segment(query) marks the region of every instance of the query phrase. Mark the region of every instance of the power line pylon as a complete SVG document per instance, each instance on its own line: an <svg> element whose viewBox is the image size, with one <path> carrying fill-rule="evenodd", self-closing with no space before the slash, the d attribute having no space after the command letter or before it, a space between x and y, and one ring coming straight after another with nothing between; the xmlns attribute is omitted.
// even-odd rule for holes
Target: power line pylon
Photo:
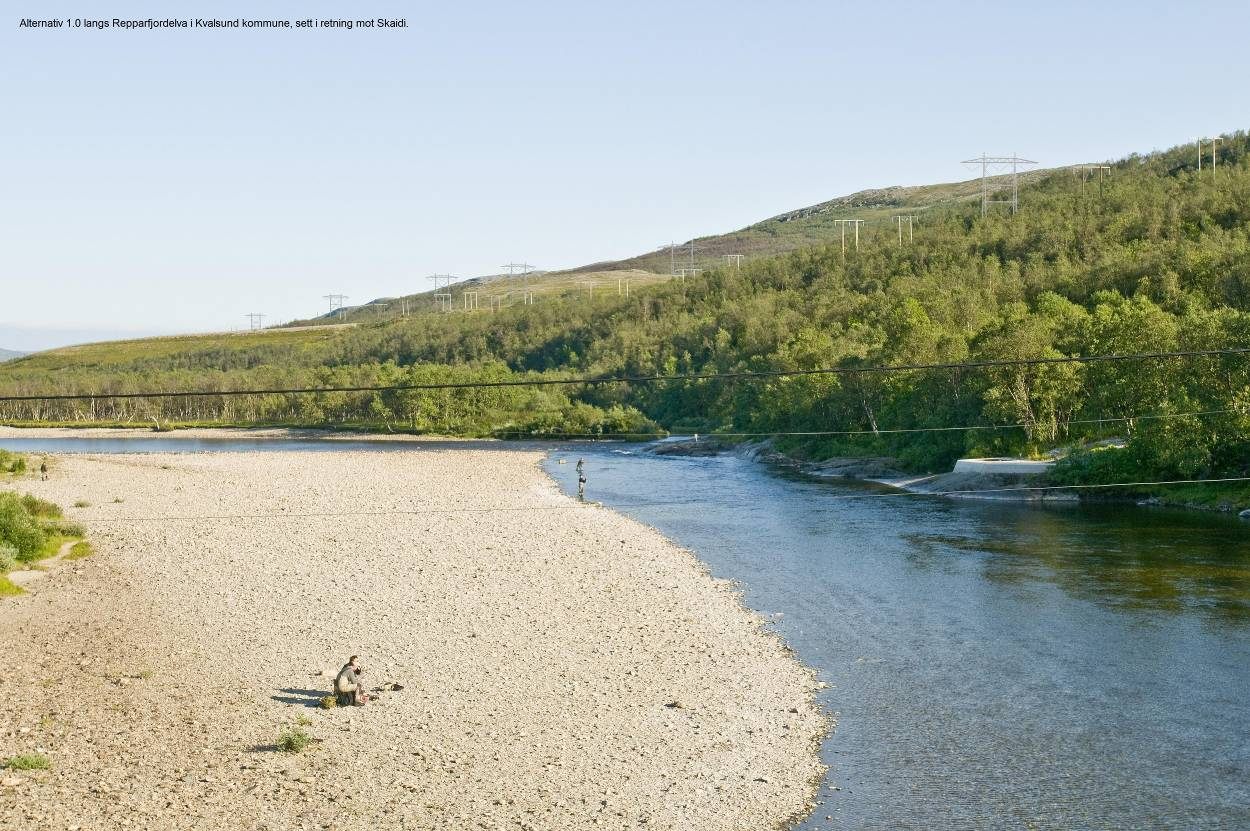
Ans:
<svg viewBox="0 0 1250 831"><path fill-rule="evenodd" d="M963 161L962 164L979 164L981 168L982 200L982 216L987 215L989 204L1006 204L1011 206L1011 211L1013 215L1018 212L1018 184L1019 166L1024 165L1033 165L1038 163L1013 155L1009 157L1001 156L989 156L983 153L981 157ZM992 167L1004 167L1010 165L1011 187L1011 199L995 200L989 198L991 193L989 182L990 171Z"/></svg>
<svg viewBox="0 0 1250 831"><path fill-rule="evenodd" d="M479 310L479 291L466 291L462 292L464 311L466 312Z"/></svg>
<svg viewBox="0 0 1250 831"><path fill-rule="evenodd" d="M731 260L735 266L736 271L740 272L741 262L744 255L740 254L728 254L724 256L727 261L727 265Z"/></svg>
<svg viewBox="0 0 1250 831"><path fill-rule="evenodd" d="M433 280L435 285L433 296L436 309L449 313L452 307L452 297L450 288L455 276L448 274L430 274L426 279Z"/></svg>
<svg viewBox="0 0 1250 831"><path fill-rule="evenodd" d="M343 302L348 296L341 294L330 294L322 297L329 301L329 313L332 317L336 310L339 312L338 316L341 320L345 315Z"/></svg>
<svg viewBox="0 0 1250 831"><path fill-rule="evenodd" d="M863 224L864 220L860 219L835 219L834 223L840 225L841 229L841 245L843 258L845 258L846 248L846 240L845 229L847 224L853 224L855 229L854 234L854 242L856 253L859 249L859 227Z"/></svg>
<svg viewBox="0 0 1250 831"><path fill-rule="evenodd" d="M515 276L519 270L523 280L522 295L522 304L527 305L533 305L533 293L529 290L528 275L535 267L527 263L510 263L500 267L508 270L509 276Z"/></svg>
<svg viewBox="0 0 1250 831"><path fill-rule="evenodd" d="M903 244L902 230L903 219L907 221L909 231L908 238L908 242L914 242L914 230L913 223L915 218L914 215L897 215L892 218L898 224L898 242L900 246Z"/></svg>
<svg viewBox="0 0 1250 831"><path fill-rule="evenodd" d="M1082 168L1083 171L1092 175L1093 171L1098 171L1099 191L1100 200L1104 197L1104 179L1110 176L1112 168L1108 165L1087 165ZM1086 180L1084 174L1082 177L1082 188Z"/></svg>
<svg viewBox="0 0 1250 831"><path fill-rule="evenodd" d="M254 331L263 329L263 321L266 316L265 314L257 313L249 313L244 315L249 318L250 324L250 329Z"/></svg>
<svg viewBox="0 0 1250 831"><path fill-rule="evenodd" d="M586 286L588 290L588 302L593 303L593 297L594 281L580 281L582 285Z"/></svg>

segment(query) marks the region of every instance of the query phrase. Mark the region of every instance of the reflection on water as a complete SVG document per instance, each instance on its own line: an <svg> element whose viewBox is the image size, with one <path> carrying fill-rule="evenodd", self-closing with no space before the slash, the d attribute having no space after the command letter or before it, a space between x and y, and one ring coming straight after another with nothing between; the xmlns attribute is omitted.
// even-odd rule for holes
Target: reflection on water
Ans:
<svg viewBox="0 0 1250 831"><path fill-rule="evenodd" d="M840 722L822 753L831 770L817 810L799 828L905 829L1250 829L1250 525L1227 516L1110 505L1044 507L923 497L863 497L875 489L803 479L733 458L685 459L579 446L563 458L587 457L588 496L648 522L699 554L717 576L743 580L747 604L765 613L783 612L775 628L830 685L821 700ZM555 454L547 469L568 490L576 478Z"/></svg>

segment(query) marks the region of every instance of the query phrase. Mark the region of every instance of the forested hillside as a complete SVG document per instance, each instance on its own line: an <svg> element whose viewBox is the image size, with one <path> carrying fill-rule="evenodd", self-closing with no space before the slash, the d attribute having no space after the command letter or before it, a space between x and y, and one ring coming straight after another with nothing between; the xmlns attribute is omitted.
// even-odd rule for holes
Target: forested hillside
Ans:
<svg viewBox="0 0 1250 831"><path fill-rule="evenodd" d="M932 209L902 245L887 218L865 225L858 252L832 244L744 262L740 270L722 268L635 292L628 298L605 292L473 314L435 312L324 333L188 340L180 347L155 349L138 341L31 356L0 367L0 394L414 383L461 380L887 365L1250 346L1250 141L1240 132L1221 141L1214 170L1207 155L1200 176L1193 146L1116 162L1104 189L1071 170L1051 172L1022 187L1018 216L959 202ZM124 421L349 424L468 434L649 431L656 428L770 433L1019 424L1015 429L785 439L788 449L810 455L891 454L913 469L941 469L970 452L1036 452L1118 434L1129 438L1125 451L1076 454L1064 474L1073 477L1239 475L1250 469L1250 357L1236 355L1124 363L1068 364L742 381L687 381L560 388L47 402L0 402L3 421Z"/></svg>

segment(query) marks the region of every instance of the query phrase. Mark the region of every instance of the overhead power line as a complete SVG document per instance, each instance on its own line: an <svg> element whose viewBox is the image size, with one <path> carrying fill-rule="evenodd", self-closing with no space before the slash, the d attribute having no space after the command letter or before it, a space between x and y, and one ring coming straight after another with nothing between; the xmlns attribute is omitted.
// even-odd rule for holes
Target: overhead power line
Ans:
<svg viewBox="0 0 1250 831"><path fill-rule="evenodd" d="M462 389L588 385L592 386L623 383L649 383L678 381L733 380L832 375L853 375L910 371L976 369L999 367L1138 361L1244 354L1250 353L1250 348L1225 348L1204 350L1043 358L999 359L958 363L933 363L834 367L800 370L774 370L658 375L526 379L520 380L455 382L439 383L233 390L193 390L114 393L84 393L0 396L0 402L195 397L300 394L422 391Z"/></svg>
<svg viewBox="0 0 1250 831"><path fill-rule="evenodd" d="M1030 426L1021 422L991 425L975 425L932 427L864 429L850 430L747 432L726 432L716 431L697 434L701 438L745 438L847 436L1021 429ZM1242 411L1234 408L1087 419L1076 419L1063 422L1064 426L1105 424L1204 416L1237 413ZM515 436L539 439L590 438L665 438L673 436L671 432L568 433L564 432L538 433L522 431L501 431L492 431L493 436Z"/></svg>
<svg viewBox="0 0 1250 831"><path fill-rule="evenodd" d="M427 515L431 514L527 512L550 510L582 509L588 507L587 503L569 502L568 503L518 506L439 507L368 511L339 511L238 514L137 516L86 518L87 523L137 522L146 521L233 521L255 519L295 519ZM1250 477L1211 478L1122 482L1110 483L1004 487L973 490L902 491L847 494L829 494L822 498L829 500L848 500L932 496L956 496L992 493L1037 492L1075 489L1080 490L1201 484L1250 482ZM692 499L643 502L622 502L607 507L615 508L666 507L682 504L698 504L706 501Z"/></svg>

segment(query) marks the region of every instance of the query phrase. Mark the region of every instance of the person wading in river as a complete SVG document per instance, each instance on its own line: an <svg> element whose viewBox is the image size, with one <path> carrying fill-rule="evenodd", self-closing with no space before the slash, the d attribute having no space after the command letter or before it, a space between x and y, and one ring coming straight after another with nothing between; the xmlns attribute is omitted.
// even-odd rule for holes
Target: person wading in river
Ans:
<svg viewBox="0 0 1250 831"><path fill-rule="evenodd" d="M358 656L353 655L340 671L335 680L334 688L337 705L341 707L350 706L362 706L369 701L369 697L364 691L361 679L364 670L358 665Z"/></svg>

